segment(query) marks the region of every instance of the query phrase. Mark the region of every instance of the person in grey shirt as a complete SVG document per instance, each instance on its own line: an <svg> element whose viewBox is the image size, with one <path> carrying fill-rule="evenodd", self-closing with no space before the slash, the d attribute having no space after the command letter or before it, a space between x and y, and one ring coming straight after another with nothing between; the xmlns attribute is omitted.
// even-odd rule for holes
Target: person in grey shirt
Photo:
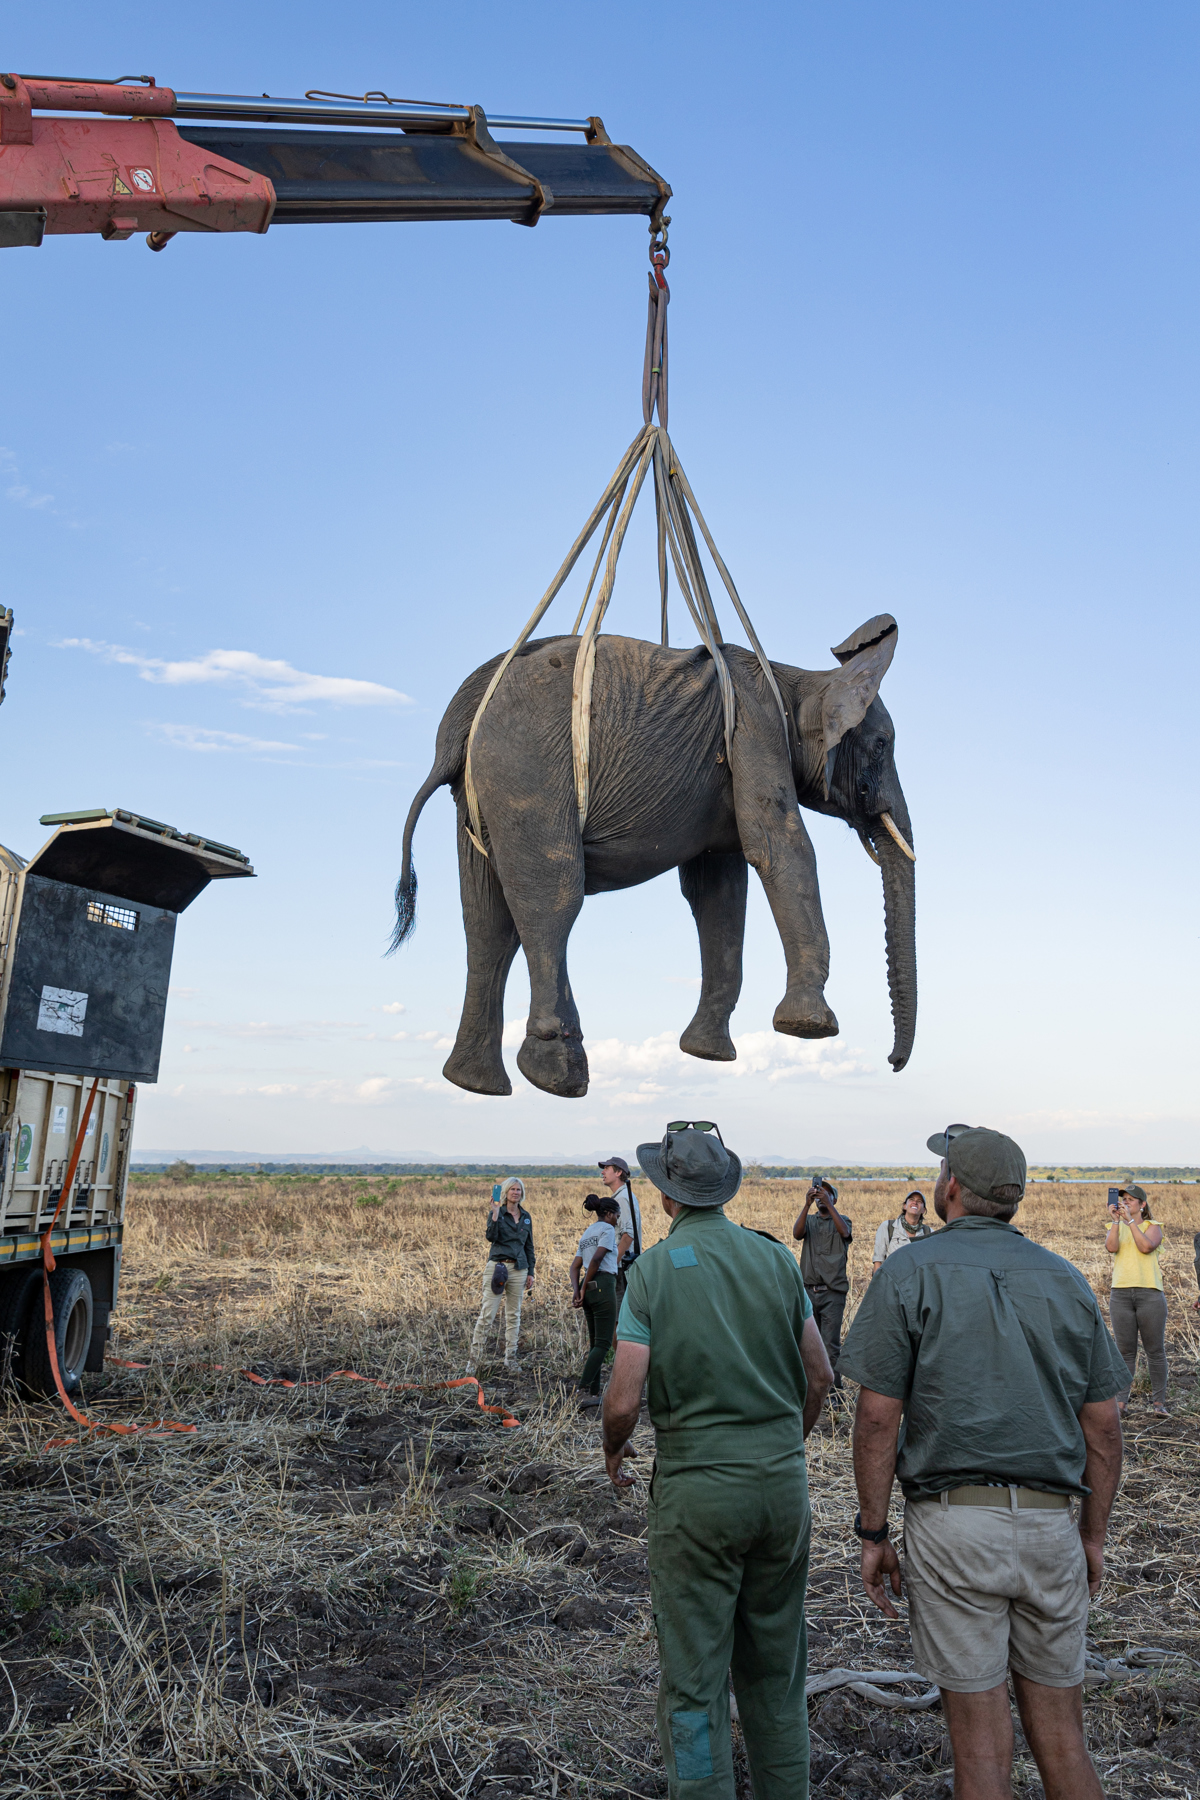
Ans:
<svg viewBox="0 0 1200 1800"><path fill-rule="evenodd" d="M988 1129L953 1124L927 1141L942 1160L933 1203L945 1229L885 1262L868 1286L842 1350L842 1369L859 1387L853 1441L863 1588L883 1614L893 1620L903 1575L887 1519L894 1478L904 1492L903 1577L915 1668L940 1687L960 1800L994 1800L1011 1793L1013 1738L1008 1681L1048 1800L1103 1800L1084 1738L1082 1696L1089 1597L1100 1592L1107 1523L1121 1468L1121 1431L1116 1400L1128 1377L1087 1280L1073 1264L1029 1240L1012 1224L1026 1186L1026 1158L1011 1137Z"/></svg>
<svg viewBox="0 0 1200 1800"><path fill-rule="evenodd" d="M793 1226L793 1237L802 1243L801 1274L813 1308L813 1314L833 1370L835 1389L843 1386L838 1371L842 1322L849 1289L847 1258L852 1238L852 1222L837 1210L838 1189L824 1179L815 1178L805 1196L804 1205Z"/></svg>

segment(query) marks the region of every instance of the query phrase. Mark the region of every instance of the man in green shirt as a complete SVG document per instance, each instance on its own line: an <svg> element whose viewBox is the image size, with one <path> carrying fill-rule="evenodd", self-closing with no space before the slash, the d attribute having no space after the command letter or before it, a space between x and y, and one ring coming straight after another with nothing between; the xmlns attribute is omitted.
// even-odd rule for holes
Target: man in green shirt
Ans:
<svg viewBox="0 0 1200 1800"><path fill-rule="evenodd" d="M615 1487L629 1486L621 1464L638 1417L644 1382L657 1440L648 1511L651 1591L660 1662L658 1724L671 1800L735 1800L728 1691L731 1675L757 1800L807 1800L809 1764L804 1607L811 1529L804 1445L833 1377L795 1259L771 1236L732 1224L722 1210L741 1185L741 1165L708 1121L670 1124L661 1142L639 1145L638 1160L672 1222L667 1238L644 1252L630 1270L604 1412L604 1457Z"/></svg>
<svg viewBox="0 0 1200 1800"><path fill-rule="evenodd" d="M940 1687L954 1758L956 1800L995 1800L1010 1794L1013 1735L1007 1688L1009 1674L1047 1800L1102 1800L1082 1731L1082 1685L1088 1602L1102 1584L1104 1535L1122 1464L1117 1399L1127 1376L1087 1281L1072 1264L1029 1241L1010 1224L1025 1189L1026 1159L1012 1138L988 1129L956 1125L927 1140L942 1161L933 1204L946 1229L886 1260L871 1282L842 1350L841 1371L861 1385L853 1431L864 1588L886 1617L897 1617L884 1581L901 1594L900 1563L888 1537L888 1506L894 1475L904 1489L904 1571L915 1665Z"/></svg>

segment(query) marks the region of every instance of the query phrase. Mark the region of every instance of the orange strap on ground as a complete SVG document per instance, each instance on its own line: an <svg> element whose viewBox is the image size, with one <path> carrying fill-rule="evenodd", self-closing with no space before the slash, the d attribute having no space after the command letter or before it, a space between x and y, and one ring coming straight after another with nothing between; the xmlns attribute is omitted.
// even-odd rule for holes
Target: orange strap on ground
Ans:
<svg viewBox="0 0 1200 1800"><path fill-rule="evenodd" d="M481 1410L500 1416L501 1424L506 1427L519 1427L520 1421L502 1406L485 1403L482 1385L474 1376L435 1382L392 1382L363 1375L348 1369L337 1370L323 1377L298 1380L262 1377L250 1369L241 1369L236 1372L259 1387L279 1386L289 1389L320 1386L340 1378L365 1383L387 1391L402 1390L431 1391L473 1386L477 1389L477 1403ZM151 1365L108 1356L106 1360L115 1366L138 1370L148 1370ZM206 1365L212 1369L224 1373L225 1365ZM180 1429L194 1430L194 1426Z"/></svg>
<svg viewBox="0 0 1200 1800"><path fill-rule="evenodd" d="M103 1431L123 1436L165 1432L196 1433L196 1425L164 1419L141 1424L114 1423L91 1419L77 1409L66 1392L59 1366L49 1276L56 1266L50 1238L75 1177L99 1084L99 1076L93 1082L52 1219L41 1236L44 1312L47 1350L58 1394L71 1418L87 1431ZM313 1387L339 1378L367 1383L382 1389L447 1389L471 1385L476 1388L478 1404L483 1411L499 1415L504 1427L518 1427L520 1421L501 1406L486 1404L481 1384L473 1376L432 1383L406 1382L396 1383L366 1376L350 1370L338 1370L325 1377L299 1381L282 1378L264 1378L245 1368L237 1372L258 1386ZM113 1365L133 1369L147 1369L151 1366L108 1356ZM55 1438L45 1445L47 1449L69 1446L76 1440ZM224 1365L208 1365L222 1372Z"/></svg>
<svg viewBox="0 0 1200 1800"><path fill-rule="evenodd" d="M44 1321L48 1356L58 1395L70 1416L87 1431L105 1431L120 1435L133 1435L149 1432L195 1432L196 1426L162 1419L146 1424L109 1423L90 1419L77 1409L66 1392L58 1359L52 1297L48 1278L56 1266L51 1244L51 1236L75 1178L100 1080L97 1076L93 1081L80 1123L69 1164L60 1188L58 1200L52 1219L41 1237ZM56 1439L46 1448L61 1447L75 1441L69 1439Z"/></svg>

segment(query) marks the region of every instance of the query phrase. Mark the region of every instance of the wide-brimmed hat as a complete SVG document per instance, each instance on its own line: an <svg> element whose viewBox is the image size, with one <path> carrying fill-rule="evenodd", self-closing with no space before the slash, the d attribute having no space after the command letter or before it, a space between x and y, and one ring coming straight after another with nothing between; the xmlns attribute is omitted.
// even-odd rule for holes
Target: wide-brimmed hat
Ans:
<svg viewBox="0 0 1200 1800"><path fill-rule="evenodd" d="M665 1132L661 1142L638 1145L638 1162L647 1179L669 1198L689 1207L704 1208L722 1205L735 1195L741 1184L742 1166L738 1157L726 1148L716 1133L688 1129Z"/></svg>

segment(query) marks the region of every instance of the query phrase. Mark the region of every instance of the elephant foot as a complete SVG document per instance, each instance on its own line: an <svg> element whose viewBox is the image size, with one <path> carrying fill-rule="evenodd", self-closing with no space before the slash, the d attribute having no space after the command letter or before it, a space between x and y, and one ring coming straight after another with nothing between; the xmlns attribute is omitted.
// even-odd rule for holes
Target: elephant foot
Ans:
<svg viewBox="0 0 1200 1800"><path fill-rule="evenodd" d="M512 1091L512 1085L498 1051L489 1055L479 1044L469 1044L465 1046L457 1044L443 1067L442 1073L445 1079L467 1091L486 1095L509 1096Z"/></svg>
<svg viewBox="0 0 1200 1800"><path fill-rule="evenodd" d="M773 1020L773 1027L777 1032L802 1038L815 1039L839 1035L839 1024L820 992L810 993L789 991L776 1009Z"/></svg>
<svg viewBox="0 0 1200 1800"><path fill-rule="evenodd" d="M580 1037L557 1035L542 1037L531 1032L526 1035L517 1058L518 1069L533 1086L560 1097L583 1097L588 1092L589 1076L587 1059Z"/></svg>
<svg viewBox="0 0 1200 1800"><path fill-rule="evenodd" d="M697 1014L682 1034L679 1043L683 1052L701 1059L726 1062L736 1060L737 1053L728 1030L727 1021L703 1019Z"/></svg>

